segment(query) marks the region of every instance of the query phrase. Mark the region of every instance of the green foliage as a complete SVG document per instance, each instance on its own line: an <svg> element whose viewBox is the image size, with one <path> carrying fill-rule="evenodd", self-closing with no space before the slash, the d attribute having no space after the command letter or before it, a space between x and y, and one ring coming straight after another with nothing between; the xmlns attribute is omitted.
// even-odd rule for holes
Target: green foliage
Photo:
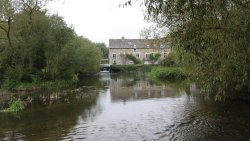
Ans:
<svg viewBox="0 0 250 141"><path fill-rule="evenodd" d="M22 83L29 84L27 83L40 84L47 81L54 82L57 86L58 82L63 83L61 86L73 84L78 80L78 74L92 75L99 71L100 62L102 50L106 53L103 56L108 54L105 52L103 44L95 44L85 38L77 36L75 32L72 28L68 27L63 18L56 15L48 15L47 10L41 10L41 4L47 2L47 0L41 0L37 3L30 1L17 1L17 4L13 1L6 1L0 2L0 7L4 7L4 12L0 14L0 81L2 81L1 88L9 90L15 90ZM9 12L8 10L17 10L13 12Z"/></svg>
<svg viewBox="0 0 250 141"><path fill-rule="evenodd" d="M155 66L151 65L146 65L138 64L136 65L111 65L111 72L115 73L120 72L124 73L143 72L148 72Z"/></svg>
<svg viewBox="0 0 250 141"><path fill-rule="evenodd" d="M216 98L217 100L229 98L236 98L241 97L243 93L249 95L250 89L250 78L249 80L250 66L249 64L250 60L250 11L249 13L250 5L249 0L220 0L206 1L196 0L188 1L184 0L164 1L145 0L143 2L147 9L147 19L158 23L160 27L165 27L169 29L169 34L171 38L171 44L177 51L181 65L185 67L189 71L192 76L192 78L201 88L206 93Z"/></svg>
<svg viewBox="0 0 250 141"><path fill-rule="evenodd" d="M164 67L158 67L153 69L152 69L150 73L149 72L149 76L152 78L155 78L164 80L173 81L179 80L183 80L187 78L187 74L180 68Z"/></svg>
<svg viewBox="0 0 250 141"><path fill-rule="evenodd" d="M13 101L9 108L3 110L3 112L12 113L14 113L22 111L23 109L22 103L20 99Z"/></svg>
<svg viewBox="0 0 250 141"><path fill-rule="evenodd" d="M152 53L149 55L149 59L153 65L154 63L155 65L156 60L157 62L161 56L161 54L159 53Z"/></svg>
<svg viewBox="0 0 250 141"><path fill-rule="evenodd" d="M175 50L172 50L168 55L162 62L163 65L169 67L179 67L179 64L178 55Z"/></svg>
<svg viewBox="0 0 250 141"><path fill-rule="evenodd" d="M55 78L58 78L71 79L73 75L71 75L76 73L87 74L94 74L98 72L99 70L101 56L98 50L94 45L92 42L87 39L79 37L72 40L67 43L57 54L53 59L51 63L54 64L47 69L51 69L52 76Z"/></svg>
<svg viewBox="0 0 250 141"><path fill-rule="evenodd" d="M14 72L13 70L6 72L4 76L4 81L2 85L1 84L1 88L6 90L11 91L15 90L18 86L21 80L20 74L18 72Z"/></svg>
<svg viewBox="0 0 250 141"><path fill-rule="evenodd" d="M104 43L96 43L95 45L100 51L102 55L103 60L104 59L108 58L109 52L108 48L107 47Z"/></svg>
<svg viewBox="0 0 250 141"><path fill-rule="evenodd" d="M141 64L141 61L134 56L135 55L130 54L126 54L126 58L129 60L133 61L134 64Z"/></svg>

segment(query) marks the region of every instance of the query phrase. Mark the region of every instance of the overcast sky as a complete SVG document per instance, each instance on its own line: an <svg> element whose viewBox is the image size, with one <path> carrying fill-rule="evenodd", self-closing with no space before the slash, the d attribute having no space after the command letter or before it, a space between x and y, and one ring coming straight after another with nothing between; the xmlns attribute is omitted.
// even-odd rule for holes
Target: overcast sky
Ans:
<svg viewBox="0 0 250 141"><path fill-rule="evenodd" d="M58 15L62 16L68 25L73 25L75 30L78 35L86 37L95 42L104 42L107 46L109 38L120 38L123 36L126 38L139 38L139 34L141 29L143 29L147 25L143 17L143 13L139 3L135 3L132 7L127 7L123 8L119 7L119 3L120 4L126 0L55 0L55 2L48 3L47 7L51 13L58 13Z"/></svg>

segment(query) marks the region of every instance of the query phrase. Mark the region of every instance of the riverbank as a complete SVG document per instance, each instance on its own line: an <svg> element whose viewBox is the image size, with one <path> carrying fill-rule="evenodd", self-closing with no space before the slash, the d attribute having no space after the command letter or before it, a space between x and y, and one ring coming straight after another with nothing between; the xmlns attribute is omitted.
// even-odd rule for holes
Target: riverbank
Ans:
<svg viewBox="0 0 250 141"><path fill-rule="evenodd" d="M149 72L154 68L158 66L156 65L148 65L137 64L133 65L111 65L110 68L110 72L113 73L129 73L144 72Z"/></svg>
<svg viewBox="0 0 250 141"><path fill-rule="evenodd" d="M155 67L157 68L153 68L149 73L149 77L153 79L157 79L169 81L175 81L179 80L178 81L187 79L188 75L187 74L182 68L176 67Z"/></svg>
<svg viewBox="0 0 250 141"><path fill-rule="evenodd" d="M184 84L173 82L156 84L149 79L147 75L121 74L115 75L107 75L97 78L90 77L83 79L80 85L67 91L59 92L48 92L44 91L31 94L33 101L32 106L17 115L0 113L0 140L35 140L39 139L44 140L120 140L212 140L216 141L227 140L248 140L250 132L250 111L246 108L250 106L250 102L234 101L225 101L217 102L200 94L198 89L193 85L186 88Z"/></svg>
<svg viewBox="0 0 250 141"><path fill-rule="evenodd" d="M111 73L146 73L148 74L150 78L155 79L165 80L172 81L179 80L177 81L184 80L189 76L187 74L182 68L178 67L169 67L157 65L145 65L137 64L135 65L111 65L111 69L110 67Z"/></svg>
<svg viewBox="0 0 250 141"><path fill-rule="evenodd" d="M54 91L44 89L42 90L38 90L30 92L24 92L26 91L20 92L1 92L0 95L0 111L5 112L14 112L16 111L12 111L13 105L14 103L14 107L16 106L20 106L21 110L25 110L30 107L37 107L51 105L57 103L70 103L76 101L78 101L84 99L87 101L92 101L90 100L95 99L96 95L95 92L90 92L94 90L92 86L80 86L78 87L72 87L68 89L60 90L52 90ZM19 105L15 105L17 101L19 101Z"/></svg>

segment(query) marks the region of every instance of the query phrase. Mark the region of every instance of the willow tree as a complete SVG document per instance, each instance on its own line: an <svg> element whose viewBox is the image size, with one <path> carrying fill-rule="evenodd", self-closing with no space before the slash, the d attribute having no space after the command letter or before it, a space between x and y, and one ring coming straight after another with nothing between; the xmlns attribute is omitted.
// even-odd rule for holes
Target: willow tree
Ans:
<svg viewBox="0 0 250 141"><path fill-rule="evenodd" d="M250 71L250 19L250 0L156 0L143 0L142 2L146 7L147 15L147 19L154 21L163 27L168 27L172 46L178 50L179 54L179 58L184 66L189 70L192 77L205 93L215 97L218 100L228 98L236 98L244 96L249 97L250 87L249 75ZM127 4L131 4L130 0Z"/></svg>

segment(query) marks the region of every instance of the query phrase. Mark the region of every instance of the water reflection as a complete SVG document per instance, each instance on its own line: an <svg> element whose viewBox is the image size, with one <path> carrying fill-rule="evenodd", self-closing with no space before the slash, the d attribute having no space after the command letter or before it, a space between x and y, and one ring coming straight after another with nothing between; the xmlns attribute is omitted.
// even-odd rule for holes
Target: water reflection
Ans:
<svg viewBox="0 0 250 141"><path fill-rule="evenodd" d="M0 140L59 140L68 141L70 140L105 141L150 140L185 140L216 140L248 140L250 133L250 112L248 108L250 104L246 102L215 102L205 98L200 95L194 85L187 87L182 87L178 84L166 84L156 85L149 81L147 77L143 76L136 77L132 76L111 76L107 75L99 78L84 78L77 88L61 92L46 93L46 92L35 95L30 95L34 99L31 107L18 116L0 114Z"/></svg>
<svg viewBox="0 0 250 141"><path fill-rule="evenodd" d="M172 97L179 95L179 91L167 85L152 85L147 78L145 79L142 78L140 79L132 77L133 78L127 77L129 78L115 78L110 80L110 88L111 98L113 102L115 101L119 101L121 100L125 102L127 101L136 100L140 100L153 98Z"/></svg>
<svg viewBox="0 0 250 141"><path fill-rule="evenodd" d="M0 121L2 121L0 124L0 140L36 140L59 140L63 135L67 134L72 127L77 124L78 118L80 114L84 118L90 118L95 116L98 111L93 111L91 107L96 104L96 96L100 93L97 91L79 91L80 87L77 92L73 91L67 93L65 92L61 92L45 93L36 94L33 98L33 102L30 108L23 112L19 116L15 116L8 114L0 114ZM63 101L68 98L67 102Z"/></svg>

